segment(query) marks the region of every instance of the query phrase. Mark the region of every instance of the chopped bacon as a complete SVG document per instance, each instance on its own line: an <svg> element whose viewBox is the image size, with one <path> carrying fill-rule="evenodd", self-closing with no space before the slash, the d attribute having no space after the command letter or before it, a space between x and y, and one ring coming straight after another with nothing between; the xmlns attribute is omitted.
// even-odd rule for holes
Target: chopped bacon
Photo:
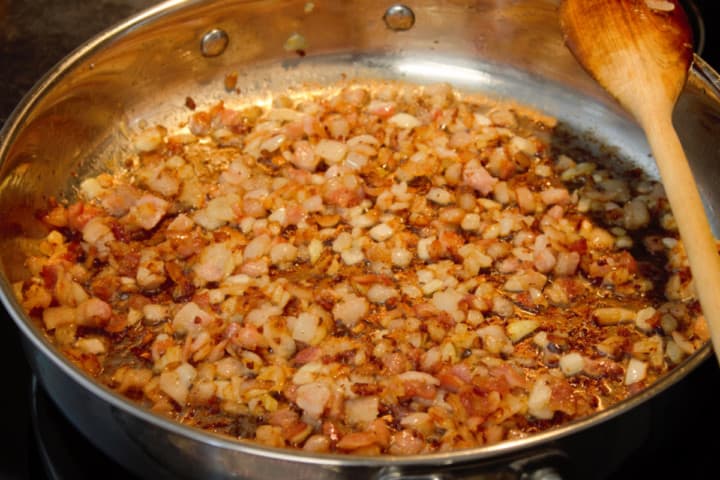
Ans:
<svg viewBox="0 0 720 480"><path fill-rule="evenodd" d="M208 135L210 133L211 125L211 116L206 112L202 111L194 114L190 117L189 129L193 135L200 136Z"/></svg>
<svg viewBox="0 0 720 480"><path fill-rule="evenodd" d="M124 169L82 180L75 202L66 207L51 199L37 215L51 231L43 238L20 243L30 254L24 259L27 272L12 287L21 305L68 358L122 394L183 423L275 447L358 455L414 455L478 447L556 427L611 406L649 385L702 347L710 334L693 293L686 254L661 187L656 181L622 174L585 153L574 159L547 143L551 124L507 106L465 99L446 84L413 87L383 82L275 97L267 108L252 104L231 108L220 100L203 112L193 101L184 128L174 132L155 124L136 136L132 157L120 159Z"/></svg>
<svg viewBox="0 0 720 480"><path fill-rule="evenodd" d="M100 215L104 212L99 208L91 204L83 202L76 202L68 207L67 213L68 217L68 226L73 229L79 231L83 229L89 220Z"/></svg>
<svg viewBox="0 0 720 480"><path fill-rule="evenodd" d="M242 347L249 350L254 350L267 347L268 343L265 337L254 326L249 325L234 327L239 324L234 323L231 324L226 333L231 343Z"/></svg>
<svg viewBox="0 0 720 480"><path fill-rule="evenodd" d="M464 184L478 191L483 195L487 195L492 192L493 189L499 180L491 175L480 163L478 160L474 159L466 164L463 170L463 180Z"/></svg>
<svg viewBox="0 0 720 480"><path fill-rule="evenodd" d="M285 429L298 422L299 416L297 412L287 407L284 408L280 409L273 412L268 416L267 420L270 425L278 426Z"/></svg>
<svg viewBox="0 0 720 480"><path fill-rule="evenodd" d="M468 385L471 379L466 377L466 372L459 372L452 367L451 368L445 367L436 375L440 382L440 386L446 390L453 392L457 392Z"/></svg>
<svg viewBox="0 0 720 480"><path fill-rule="evenodd" d="M342 450L354 450L374 444L377 440L375 435L370 432L353 432L343 436L336 446Z"/></svg>
<svg viewBox="0 0 720 480"><path fill-rule="evenodd" d="M553 378L550 383L551 395L548 405L551 410L560 411L568 415L574 415L577 408L574 389L564 378Z"/></svg>
<svg viewBox="0 0 720 480"><path fill-rule="evenodd" d="M403 430L392 435L389 449L389 453L396 455L408 455L417 454L421 452L425 446L425 442L421 437L417 436L412 432L407 430Z"/></svg>
<svg viewBox="0 0 720 480"><path fill-rule="evenodd" d="M410 397L416 397L431 400L435 398L437 393L437 389L434 385L418 381L404 381L403 385L405 392L405 396Z"/></svg>
<svg viewBox="0 0 720 480"><path fill-rule="evenodd" d="M293 359L294 362L298 364L304 364L318 360L322 355L322 350L318 347L308 347L297 352L297 353Z"/></svg>
<svg viewBox="0 0 720 480"><path fill-rule="evenodd" d="M107 324L112 315L112 310L109 304L97 298L91 298L79 304L77 308L77 324L94 327L101 327Z"/></svg>

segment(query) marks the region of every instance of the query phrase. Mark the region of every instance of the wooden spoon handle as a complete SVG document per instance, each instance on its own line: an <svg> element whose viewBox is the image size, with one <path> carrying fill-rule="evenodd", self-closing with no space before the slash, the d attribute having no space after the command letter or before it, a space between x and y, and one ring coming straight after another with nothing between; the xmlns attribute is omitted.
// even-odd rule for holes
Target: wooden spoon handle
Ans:
<svg viewBox="0 0 720 480"><path fill-rule="evenodd" d="M693 277L694 286L712 337L712 342L716 356L720 362L720 257L714 236L709 226L703 205L690 167L669 115L661 115L645 123L645 131L661 175L666 193L671 205L686 252Z"/></svg>

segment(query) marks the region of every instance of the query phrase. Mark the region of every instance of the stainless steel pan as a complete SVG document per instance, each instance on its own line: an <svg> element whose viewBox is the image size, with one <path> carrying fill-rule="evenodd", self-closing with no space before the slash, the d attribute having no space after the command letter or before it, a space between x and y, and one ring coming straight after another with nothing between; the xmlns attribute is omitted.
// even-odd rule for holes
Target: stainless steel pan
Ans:
<svg viewBox="0 0 720 480"><path fill-rule="evenodd" d="M580 69L563 45L556 18L557 2L550 0L515 1L409 0L406 6L386 1L218 0L213 1L173 0L149 9L88 41L49 72L21 102L0 134L0 251L2 300L21 332L27 355L38 378L65 415L103 451L137 474L153 478L402 478L551 478L577 466L571 460L584 456L592 438L615 444L617 449L631 449L635 440L633 424L649 421L643 407L710 357L708 345L651 388L602 413L558 429L519 440L464 451L399 458L316 455L260 447L187 428L142 409L94 381L62 358L15 301L10 284L26 275L22 263L26 237L43 235L34 213L52 197L70 196L81 178L111 166L130 145L129 134L145 123L173 123L187 113L184 100L190 95L197 105L209 105L230 94L223 87L224 75L237 72L242 95L257 97L311 83L321 84L347 77L404 79L422 83L448 81L461 90L478 91L500 98L510 98L555 115L563 126L616 148L619 158L655 175L654 164L641 131ZM676 110L675 122L696 176L713 228L720 229L720 181L720 78L701 58L696 58L687 87ZM582 465L583 473L610 470L610 459L593 454ZM295 33L307 40L302 52L286 48L286 41Z"/></svg>

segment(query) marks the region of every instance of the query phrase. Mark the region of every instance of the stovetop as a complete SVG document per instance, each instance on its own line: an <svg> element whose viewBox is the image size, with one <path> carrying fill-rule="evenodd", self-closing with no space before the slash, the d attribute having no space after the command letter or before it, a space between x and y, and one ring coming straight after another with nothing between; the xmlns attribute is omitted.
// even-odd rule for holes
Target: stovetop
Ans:
<svg viewBox="0 0 720 480"><path fill-rule="evenodd" d="M0 480L104 478L108 480L132 478L127 471L95 449L90 442L70 425L35 381L22 351L18 332L5 311L0 308L0 338L4 347L0 350L0 365L5 365L4 382L0 395L0 437L4 446L0 450ZM158 2L150 0L0 0L0 127L30 87L61 58L94 34L140 10ZM720 450L716 432L720 431L720 409L713 393L720 384L720 371L714 358L710 358L703 365L670 389L673 401L661 404L672 409L652 412L653 426L646 443L626 460L612 478L668 478L699 479L712 478L717 466L714 461ZM707 27L714 0L698 0L686 3L696 28L696 48L710 65L720 68L720 34ZM609 446L598 444L598 455L603 455ZM708 434L710 440L700 439Z"/></svg>

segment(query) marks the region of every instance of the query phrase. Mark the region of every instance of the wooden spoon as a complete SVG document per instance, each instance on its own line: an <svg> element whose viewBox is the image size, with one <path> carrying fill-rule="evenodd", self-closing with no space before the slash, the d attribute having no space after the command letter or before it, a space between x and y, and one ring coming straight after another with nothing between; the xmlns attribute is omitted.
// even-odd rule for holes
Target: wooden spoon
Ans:
<svg viewBox="0 0 720 480"><path fill-rule="evenodd" d="M720 362L720 258L693 175L672 123L672 114L676 101L686 82L692 57L692 34L684 11L676 0L562 0L560 8L560 22L566 44L579 62L607 92L614 96L625 109L636 118L646 135L660 173L688 258L695 289L709 329L716 356Z"/></svg>

